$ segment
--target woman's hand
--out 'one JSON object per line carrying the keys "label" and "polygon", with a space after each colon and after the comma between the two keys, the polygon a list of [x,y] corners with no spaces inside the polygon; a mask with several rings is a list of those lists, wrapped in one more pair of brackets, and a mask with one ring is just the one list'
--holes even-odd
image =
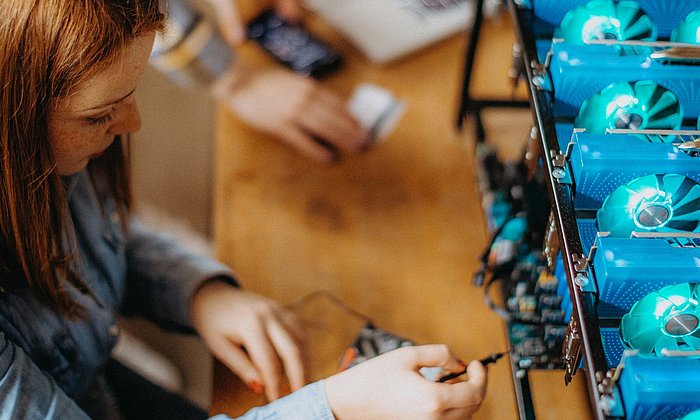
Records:
{"label": "woman's hand", "polygon": [[191,309],[194,326],[215,356],[246,383],[255,392],[262,393],[263,389],[269,400],[278,399],[285,388],[284,377],[288,379],[292,391],[299,389],[306,383],[304,356],[304,336],[303,329],[294,314],[268,299],[253,293],[235,288],[226,283],[214,280],[201,287],[193,298]]}
{"label": "woman's hand", "polygon": [[[247,123],[285,142],[298,152],[314,161],[330,163],[343,156],[359,154],[366,150],[370,144],[369,135],[350,114],[344,100],[336,94],[325,88],[316,81],[280,68],[253,69],[239,59],[234,65],[228,75],[222,77],[212,88],[213,95]],[[317,139],[323,140],[323,146]]]}
{"label": "woman's hand", "polygon": [[[236,0],[206,0],[212,7],[220,31],[225,39],[231,46],[235,46],[244,42],[246,38],[246,25],[241,16]],[[267,0],[262,2],[266,8],[273,3],[277,12],[291,22],[295,22],[301,20],[302,10],[299,0]]]}
{"label": "woman's hand", "polygon": [[467,382],[439,383],[426,380],[418,371],[422,367],[440,367],[449,372],[458,372],[464,368],[464,364],[454,357],[445,345],[426,345],[401,348],[369,360],[324,380],[327,397],[330,405],[338,420],[391,418],[412,419],[467,419],[478,409],[485,395],[487,379],[486,370],[478,361],[471,362],[468,367],[468,378]]}

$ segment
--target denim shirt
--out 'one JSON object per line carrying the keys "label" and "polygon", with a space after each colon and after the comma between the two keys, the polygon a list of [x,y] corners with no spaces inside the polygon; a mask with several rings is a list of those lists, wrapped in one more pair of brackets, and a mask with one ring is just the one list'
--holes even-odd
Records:
{"label": "denim shirt", "polygon": [[[198,286],[211,277],[223,276],[236,283],[229,268],[205,256],[193,255],[168,236],[151,231],[136,220],[131,221],[128,233],[124,231],[113,200],[102,183],[92,182],[88,171],[65,178],[70,209],[77,236],[79,251],[78,271],[95,298],[66,284],[67,292],[85,309],[87,317],[79,319],[67,319],[41,302],[28,290],[0,290],[0,419],[41,418],[73,419],[88,418],[85,407],[93,407],[89,413],[96,417],[110,409],[104,391],[101,370],[108,359],[119,335],[118,318],[124,314],[142,315],[169,330],[194,331],[190,322],[189,301]],[[322,382],[317,382],[281,400],[250,411],[243,418],[288,418],[296,415],[300,418],[332,419],[333,415],[325,397]]]}

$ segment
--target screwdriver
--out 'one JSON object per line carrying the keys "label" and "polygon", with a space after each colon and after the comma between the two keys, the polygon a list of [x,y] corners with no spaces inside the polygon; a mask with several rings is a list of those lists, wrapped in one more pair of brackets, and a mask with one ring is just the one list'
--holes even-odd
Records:
{"label": "screwdriver", "polygon": [[[491,354],[479,360],[483,367],[493,363],[494,363],[505,355],[509,353],[508,351],[504,352]],[[445,382],[452,379],[459,377],[467,372],[466,366],[462,371],[451,373],[441,377],[436,382]]]}

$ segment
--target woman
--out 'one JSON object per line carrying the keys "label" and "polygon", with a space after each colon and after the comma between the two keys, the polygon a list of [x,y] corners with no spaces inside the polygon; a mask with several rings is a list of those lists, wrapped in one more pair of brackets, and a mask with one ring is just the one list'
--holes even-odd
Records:
{"label": "woman", "polygon": [[[265,298],[240,290],[230,269],[215,261],[189,254],[167,237],[151,232],[130,217],[129,177],[125,141],[141,124],[133,94],[163,19],[156,0],[3,0],[0,4],[0,82],[3,88],[0,116],[0,364],[0,413],[10,418],[117,418],[135,408],[120,396],[108,359],[119,332],[118,317],[123,314],[142,314],[166,328],[198,332],[215,355],[255,390],[276,401],[247,413],[249,417],[299,416],[304,418],[363,417],[465,418],[479,406],[485,390],[485,371],[476,361],[469,365],[469,381],[443,385],[427,381],[416,372],[422,366],[439,366],[451,373],[465,368],[444,346],[421,346],[388,353],[331,378],[305,386],[301,331],[293,316]],[[278,400],[284,376],[295,393]]]}

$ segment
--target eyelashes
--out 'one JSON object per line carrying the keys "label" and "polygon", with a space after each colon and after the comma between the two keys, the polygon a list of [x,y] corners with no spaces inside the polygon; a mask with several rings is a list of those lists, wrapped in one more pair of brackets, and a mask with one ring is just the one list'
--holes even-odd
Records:
{"label": "eyelashes", "polygon": [[107,114],[102,116],[96,117],[89,117],[86,119],[88,123],[88,124],[96,126],[103,125],[111,121],[114,117],[115,108],[114,110],[114,108]]}

